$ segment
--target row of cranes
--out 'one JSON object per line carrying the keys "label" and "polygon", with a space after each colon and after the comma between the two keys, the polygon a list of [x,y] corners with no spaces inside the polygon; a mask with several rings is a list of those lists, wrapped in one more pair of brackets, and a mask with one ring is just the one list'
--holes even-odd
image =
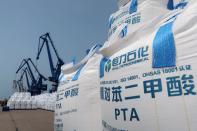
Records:
{"label": "row of cranes", "polygon": [[[47,91],[48,89],[47,84],[44,84],[45,81],[49,81],[51,83],[51,87],[49,90],[50,93],[57,91],[58,84],[58,80],[61,73],[61,66],[64,65],[64,61],[60,58],[58,53],[53,42],[52,38],[51,38],[49,33],[45,33],[45,34],[40,36],[39,38],[38,51],[36,58],[36,60],[39,60],[40,56],[41,53],[44,47],[46,47],[48,59],[49,60],[50,72],[51,72],[50,76],[46,77],[40,73],[40,72],[37,67],[34,63],[31,58],[26,58],[22,60],[16,72],[17,77],[20,72],[20,76],[18,80],[14,80],[14,83],[13,88],[14,88],[20,92],[30,92],[32,96],[41,94],[43,91]],[[56,66],[54,63],[53,57],[51,53],[51,49],[53,50],[55,55],[57,59]],[[35,71],[35,74],[32,69],[32,67]],[[26,81],[26,85],[25,83]]]}

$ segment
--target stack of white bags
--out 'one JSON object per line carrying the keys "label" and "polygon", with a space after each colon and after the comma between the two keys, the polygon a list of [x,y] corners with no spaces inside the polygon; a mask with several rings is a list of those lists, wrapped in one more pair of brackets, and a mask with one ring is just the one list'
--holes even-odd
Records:
{"label": "stack of white bags", "polygon": [[12,110],[27,110],[38,109],[42,109],[52,111],[56,110],[55,109],[55,103],[56,97],[56,93],[46,93],[39,95],[35,96],[31,96],[31,94],[27,92],[15,92],[10,98],[8,101],[7,106]]}
{"label": "stack of white bags", "polygon": [[141,131],[145,130],[150,131],[197,131],[197,101],[197,35],[197,0],[118,0],[119,10],[111,15],[109,21],[109,32],[108,39],[101,49],[86,59],[68,68],[62,68],[64,81],[59,87],[57,93],[57,97],[55,113],[55,131]]}
{"label": "stack of white bags", "polygon": [[150,131],[197,131],[197,112],[196,114],[197,106],[197,49],[197,0],[131,0],[125,5],[120,7],[119,11],[111,15],[110,20],[110,29],[109,38],[101,50],[104,57],[103,58],[100,65],[100,84],[102,121],[103,131],[141,131],[145,130]]}

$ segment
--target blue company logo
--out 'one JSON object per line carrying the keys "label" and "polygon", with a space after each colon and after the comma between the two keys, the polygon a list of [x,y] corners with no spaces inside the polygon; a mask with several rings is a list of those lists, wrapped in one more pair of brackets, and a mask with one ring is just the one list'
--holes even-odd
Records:
{"label": "blue company logo", "polygon": [[109,21],[109,27],[111,28],[113,23],[115,22],[115,18],[113,17],[111,17]]}
{"label": "blue company logo", "polygon": [[105,65],[105,71],[108,72],[111,70],[112,64],[111,60],[108,60]]}
{"label": "blue company logo", "polygon": [[148,46],[144,46],[146,47],[142,47],[135,50],[132,50],[126,53],[120,55],[112,59],[110,59],[105,63],[104,68],[105,72],[110,72],[111,70],[115,70],[126,67],[132,65],[143,62],[148,60]]}

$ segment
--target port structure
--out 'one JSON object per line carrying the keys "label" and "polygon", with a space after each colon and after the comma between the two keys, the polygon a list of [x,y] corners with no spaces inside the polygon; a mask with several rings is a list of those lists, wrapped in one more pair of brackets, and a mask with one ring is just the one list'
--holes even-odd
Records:
{"label": "port structure", "polygon": [[[17,75],[21,69],[23,71],[21,76],[19,80],[17,81],[22,81],[23,76],[25,73],[28,88],[27,91],[31,93],[32,96],[41,94],[42,91],[46,91],[47,89],[47,84],[43,84],[43,81],[45,81],[48,79],[42,75],[37,68],[31,59],[32,58],[26,58],[28,59],[23,59],[21,63],[16,72]],[[31,68],[32,67],[33,67],[38,75],[38,77],[36,77]],[[29,80],[30,77],[31,83]]]}
{"label": "port structure", "polygon": [[[54,92],[57,91],[59,81],[59,77],[61,73],[61,66],[64,65],[64,61],[60,58],[58,53],[55,47],[52,39],[49,33],[46,33],[42,35],[39,38],[38,52],[37,55],[36,60],[39,60],[39,58],[44,46],[45,45],[47,52],[49,63],[50,68],[51,76],[48,77],[48,79],[52,84],[50,91],[50,92]],[[54,64],[55,66],[51,52],[51,47],[54,52],[57,59],[57,62],[55,67]]]}

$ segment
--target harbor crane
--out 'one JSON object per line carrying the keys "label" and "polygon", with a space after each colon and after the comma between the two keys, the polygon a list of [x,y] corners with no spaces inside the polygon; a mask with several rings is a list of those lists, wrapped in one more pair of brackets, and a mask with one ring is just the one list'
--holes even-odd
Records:
{"label": "harbor crane", "polygon": [[[16,72],[17,75],[18,73],[21,69],[25,69],[23,67],[27,66],[25,67],[26,71],[24,71],[26,76],[27,83],[28,87],[28,92],[30,92],[32,96],[41,94],[42,91],[46,91],[47,89],[47,84],[43,84],[43,80],[46,81],[47,79],[40,73],[35,65],[31,59],[32,58],[26,58],[28,59],[23,59],[19,67]],[[35,75],[34,75],[30,65],[32,65],[32,66],[38,74],[38,78],[36,79]],[[27,81],[30,81],[28,80],[27,79],[28,79],[27,74],[28,73],[29,74],[31,81],[31,83]]]}
{"label": "harbor crane", "polygon": [[[50,91],[51,92],[57,91],[58,84],[58,80],[61,73],[61,66],[64,65],[64,61],[60,58],[58,53],[55,47],[52,39],[51,38],[49,33],[45,33],[45,34],[40,36],[39,39],[38,51],[36,59],[39,60],[39,57],[41,53],[44,46],[45,44],[46,46],[48,57],[50,68],[51,74],[52,75],[48,77],[49,81],[53,82],[52,83],[52,87]],[[54,64],[52,56],[50,47],[52,48],[57,58],[57,62],[55,67]]]}

